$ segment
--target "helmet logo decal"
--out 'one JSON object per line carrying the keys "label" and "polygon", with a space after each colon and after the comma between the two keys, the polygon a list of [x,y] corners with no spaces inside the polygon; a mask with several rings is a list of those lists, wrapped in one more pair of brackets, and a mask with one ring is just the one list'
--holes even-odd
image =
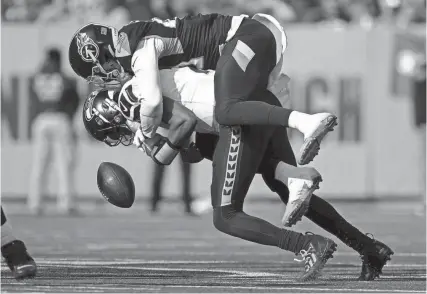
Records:
{"label": "helmet logo decal", "polygon": [[93,109],[93,102],[97,95],[98,95],[99,91],[95,91],[91,93],[87,99],[84,106],[85,112],[85,118],[88,122],[89,121],[93,118],[94,114]]}
{"label": "helmet logo decal", "polygon": [[99,48],[97,44],[85,33],[78,33],[76,37],[77,45],[79,54],[84,61],[89,62],[95,62],[99,55]]}

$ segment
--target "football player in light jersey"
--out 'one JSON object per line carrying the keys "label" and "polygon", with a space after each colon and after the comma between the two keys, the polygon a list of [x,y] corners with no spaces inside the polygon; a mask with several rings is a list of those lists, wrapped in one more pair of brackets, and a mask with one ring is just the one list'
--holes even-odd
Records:
{"label": "football player in light jersey", "polygon": [[[165,97],[164,104],[163,122],[169,125],[171,133],[176,133],[179,128],[185,129],[180,131],[181,135],[190,133],[194,127],[197,132],[196,137],[196,152],[193,148],[181,148],[180,152],[187,154],[191,161],[196,162],[204,158],[212,160],[218,141],[218,126],[214,118],[214,106],[215,100],[213,96],[214,73],[210,71],[201,71],[190,68],[173,68],[160,71],[162,90]],[[130,107],[129,100],[135,99],[132,93],[132,83],[127,83],[119,93],[101,91],[89,97],[84,109],[84,122],[87,129],[97,140],[107,142],[111,145],[117,144],[122,140],[130,142],[132,135],[130,129],[140,132],[133,122],[125,118],[137,117],[138,106],[133,109],[133,113],[129,112]],[[306,216],[318,225],[334,235],[361,255],[363,261],[361,274],[359,280],[373,280],[380,274],[383,267],[393,253],[391,249],[381,242],[371,239],[350,224],[325,200],[313,195]],[[293,251],[295,247],[283,247],[283,243],[274,238],[282,238],[284,232],[288,236],[289,231],[284,231],[264,221],[245,214],[242,209],[243,202],[247,190],[244,185],[237,183],[238,191],[232,205],[224,208],[214,207],[214,224],[220,230],[231,235],[262,244],[273,245]],[[257,170],[271,190],[277,193],[285,204],[292,200],[290,193],[293,185],[287,185],[286,179],[296,172],[307,175],[307,170],[292,168],[288,164],[296,166],[296,161],[291,147],[287,138],[286,129],[282,127],[276,127]],[[279,79],[279,83],[270,86],[271,91],[284,104],[288,98],[288,91],[286,85],[289,80],[288,76],[282,75]],[[254,138],[248,137],[250,145],[255,144],[252,140],[257,141],[265,139],[264,135],[255,132],[266,132],[266,128],[253,126],[251,130],[254,134]],[[144,144],[151,146],[144,146],[147,153],[156,159],[157,154],[153,154],[153,145],[158,144],[159,139],[147,139]],[[176,136],[170,133],[167,137],[171,140],[176,140]],[[262,238],[259,234],[258,229],[266,234]],[[104,101],[110,106],[102,108]],[[104,123],[99,124],[100,117]],[[180,104],[187,109],[179,108]],[[159,161],[164,160],[159,156]]]}
{"label": "football player in light jersey", "polygon": [[[262,152],[233,152],[233,150],[243,150],[242,145],[237,146],[234,142],[240,142],[237,137],[245,136],[246,128],[234,127],[252,125],[279,126],[296,128],[304,134],[305,141],[302,147],[299,164],[309,163],[317,153],[320,141],[335,126],[337,118],[328,113],[310,115],[284,108],[274,103],[278,100],[267,89],[269,84],[274,82],[282,69],[283,55],[287,42],[283,29],[275,19],[268,15],[258,14],[251,18],[244,16],[228,16],[217,14],[202,15],[198,15],[162,21],[158,19],[132,22],[119,30],[105,25],[89,24],[78,30],[72,39],[69,49],[69,57],[70,65],[77,74],[91,82],[104,87],[115,87],[128,75],[133,75],[132,90],[137,103],[143,101],[139,110],[140,129],[143,136],[136,137],[142,142],[154,134],[162,119],[163,105],[159,69],[191,64],[200,69],[215,69],[214,88],[215,107],[214,115],[219,125],[219,142],[213,166],[212,196],[217,206],[228,207],[236,194],[235,183],[237,179],[249,179],[261,160]],[[294,223],[305,211],[304,200],[293,209],[294,214],[289,216],[288,223]],[[229,170],[228,167],[235,167],[243,162],[246,168]],[[223,185],[230,185],[225,194]],[[297,186],[303,183],[294,181]]]}
{"label": "football player in light jersey", "polygon": [[[266,155],[256,168],[256,170],[245,173],[246,178],[237,178],[231,185],[235,191],[229,204],[221,205],[222,199],[214,198],[219,193],[211,193],[213,209],[213,223],[217,229],[229,235],[260,244],[274,246],[301,255],[300,261],[305,263],[305,270],[299,280],[305,281],[315,278],[336,249],[336,244],[331,240],[320,235],[308,234],[303,234],[277,227],[266,221],[249,215],[243,212],[243,203],[250,184],[257,171],[272,181],[283,181],[287,184],[289,178],[314,182],[320,180],[320,175],[312,168],[307,167],[299,168],[286,164],[277,159],[268,156],[272,151],[267,148],[267,144],[273,133],[270,129],[275,127],[254,125],[240,127],[233,130],[235,135],[232,140],[239,146],[235,152],[253,153],[258,152]],[[190,158],[191,163],[203,159],[203,153],[210,153],[206,156],[211,159],[218,155],[219,146],[217,142],[212,146],[209,137],[199,142],[206,144],[200,151],[193,144],[188,147],[181,145],[191,135],[195,128],[207,135],[216,132],[211,121],[215,105],[197,105],[199,100],[191,100],[190,95],[186,104],[201,114],[199,119],[178,101],[165,97],[163,103],[164,108],[162,121],[168,132],[167,137],[156,134],[145,140],[142,146],[137,146],[142,149],[158,164],[170,164],[179,151],[183,154],[183,158]],[[126,83],[120,93],[106,90],[96,91],[89,96],[84,106],[83,113],[83,122],[88,132],[96,139],[104,142],[111,146],[121,143],[128,146],[132,142],[133,132],[139,132],[139,104],[134,108],[120,101],[133,97],[131,84]],[[230,163],[232,169],[248,169],[244,162]],[[225,194],[229,191],[230,181],[221,186]],[[174,71],[167,71],[168,75]],[[129,120],[133,116],[136,120]]]}

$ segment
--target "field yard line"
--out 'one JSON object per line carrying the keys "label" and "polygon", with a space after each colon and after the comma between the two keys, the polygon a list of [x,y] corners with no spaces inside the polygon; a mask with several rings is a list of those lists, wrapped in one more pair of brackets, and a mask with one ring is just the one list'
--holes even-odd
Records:
{"label": "field yard line", "polygon": [[[83,265],[91,266],[126,265],[128,266],[133,264],[137,265],[146,264],[182,264],[186,265],[197,264],[238,264],[241,262],[233,261],[205,261],[207,260],[199,261],[193,261],[181,260],[177,261],[161,260],[150,260],[134,259],[112,260],[111,261],[105,260],[87,260],[65,259],[54,259],[36,258],[36,262],[40,265]],[[400,263],[392,263],[385,266],[394,268],[398,267],[409,268],[413,267],[418,268],[425,268],[427,264]],[[334,265],[359,266],[360,264],[359,262],[355,263],[337,262],[332,262],[329,264]],[[288,263],[284,261],[268,261],[265,263],[276,264],[283,264],[284,266]]]}
{"label": "field yard line", "polygon": [[[185,265],[206,264],[237,264],[240,262],[232,261],[209,261],[203,260],[197,261],[177,260],[173,261],[165,260],[142,260],[138,259],[124,260],[114,260],[110,261],[106,260],[89,260],[53,259],[49,259],[41,258],[36,260],[37,264],[40,265],[53,266],[58,265],[67,266],[120,266],[120,268],[124,268],[123,266],[137,265],[150,264],[181,264]],[[426,268],[426,264],[402,263],[392,263],[385,266],[391,268]],[[359,266],[361,263],[338,263],[332,262],[331,265],[355,266]],[[270,261],[266,263],[277,264],[283,264],[285,267],[287,263],[283,261]],[[8,267],[2,267],[0,271],[8,271]],[[177,268],[168,268],[169,270],[173,269],[175,270]],[[134,266],[130,268],[137,268]],[[328,267],[326,264],[326,270]]]}
{"label": "field yard line", "polygon": [[285,290],[284,293],[292,292],[290,290],[304,290],[320,292],[320,291],[341,292],[345,291],[354,292],[375,292],[398,293],[427,293],[422,290],[410,290],[388,289],[381,290],[379,289],[366,289],[344,288],[325,288],[321,287],[317,288],[301,287],[275,287],[267,286],[263,287],[257,286],[227,286],[229,285],[222,286],[200,285],[178,285],[174,286],[165,286],[171,288],[223,288],[232,289],[265,290]]}

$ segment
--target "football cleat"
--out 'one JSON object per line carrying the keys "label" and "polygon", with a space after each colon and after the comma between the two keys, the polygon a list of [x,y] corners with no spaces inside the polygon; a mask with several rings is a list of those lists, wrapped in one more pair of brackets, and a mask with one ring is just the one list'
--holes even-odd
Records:
{"label": "football cleat", "polygon": [[382,269],[389,260],[391,260],[391,256],[395,253],[388,246],[383,243],[373,239],[373,245],[370,249],[366,248],[361,255],[362,263],[362,268],[360,276],[357,280],[364,281],[371,281],[378,277],[382,273]]}
{"label": "football cleat", "polygon": [[37,271],[37,267],[35,262],[32,257],[28,253],[25,245],[21,240],[16,240],[4,245],[1,249],[2,255],[11,271],[14,276],[17,280],[35,277]]}
{"label": "football cleat", "polygon": [[337,244],[333,241],[327,238],[307,232],[306,237],[310,238],[310,241],[305,249],[300,250],[301,259],[293,259],[299,263],[305,262],[304,273],[297,279],[300,281],[308,281],[317,278],[323,268],[328,260],[328,259],[333,258],[333,254],[336,250]]}
{"label": "football cleat", "polygon": [[319,184],[322,180],[321,175],[313,168],[307,169],[307,174],[309,174],[309,179],[297,178],[289,178],[288,183],[289,194],[289,198],[284,215],[282,219],[282,224],[287,227],[290,227],[298,222],[307,211],[310,203],[311,197],[314,191],[319,188]]}
{"label": "football cleat", "polygon": [[338,124],[336,116],[328,113],[320,113],[313,115],[320,119],[313,127],[311,131],[304,133],[304,141],[302,146],[300,149],[298,163],[300,165],[305,165],[312,161],[319,151],[321,142],[326,135],[331,131],[333,131],[334,127]]}

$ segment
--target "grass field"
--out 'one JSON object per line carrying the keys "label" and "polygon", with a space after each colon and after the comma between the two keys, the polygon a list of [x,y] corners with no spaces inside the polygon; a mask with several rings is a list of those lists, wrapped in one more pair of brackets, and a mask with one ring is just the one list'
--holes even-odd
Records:
{"label": "grass field", "polygon": [[[403,203],[336,203],[337,209],[364,232],[370,232],[378,239],[388,244],[396,252],[391,261],[384,269],[381,278],[373,282],[356,282],[361,264],[359,256],[338,240],[338,250],[327,264],[321,277],[314,282],[300,283],[295,281],[302,268],[300,264],[293,261],[294,255],[276,248],[257,245],[222,234],[213,228],[211,212],[199,217],[184,217],[181,205],[165,203],[159,215],[153,216],[147,213],[146,207],[140,205],[127,210],[113,207],[101,207],[80,217],[68,217],[52,216],[34,217],[14,214],[14,208],[4,207],[17,235],[25,241],[39,266],[37,279],[20,282],[15,281],[3,263],[1,272],[2,284],[2,293],[15,292],[85,292],[89,293],[104,292],[191,292],[195,293],[212,292],[274,292],[278,293],[329,292],[352,292],[421,293],[426,291],[426,218],[412,215],[415,204]],[[248,213],[263,217],[279,226],[283,207],[277,203],[248,203],[245,209]],[[293,229],[302,232],[309,231],[331,236],[305,219]]]}

